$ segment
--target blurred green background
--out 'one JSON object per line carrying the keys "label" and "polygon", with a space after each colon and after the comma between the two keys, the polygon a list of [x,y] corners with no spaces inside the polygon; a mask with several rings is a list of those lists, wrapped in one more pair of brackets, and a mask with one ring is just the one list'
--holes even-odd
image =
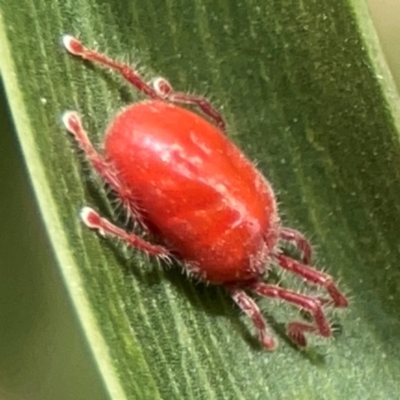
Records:
{"label": "blurred green background", "polygon": [[[0,199],[0,218],[1,224],[0,247],[0,399],[60,400],[99,399],[107,398],[105,394],[71,306],[41,221],[29,183],[13,127],[4,92],[0,86],[0,124],[1,128],[0,143],[0,178],[2,195]],[[400,89],[400,53],[398,44],[400,35],[400,2],[396,0],[368,0],[370,10],[389,66]]]}
{"label": "blurred green background", "polygon": [[30,186],[8,108],[5,94],[1,85],[0,122],[1,129],[0,142],[0,178],[2,195],[0,199],[0,219],[1,223],[0,246],[0,390],[0,399],[28,399],[35,400],[60,399],[99,399],[106,398],[90,357],[83,335],[80,331],[65,289]]}

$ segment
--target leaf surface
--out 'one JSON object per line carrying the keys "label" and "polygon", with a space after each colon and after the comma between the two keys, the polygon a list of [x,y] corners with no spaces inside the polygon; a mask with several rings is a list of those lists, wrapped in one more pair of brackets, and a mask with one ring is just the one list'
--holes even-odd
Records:
{"label": "leaf surface", "polygon": [[[365,5],[355,0],[306,1],[301,2],[249,0],[216,2],[209,0],[128,1],[108,2],[100,0],[26,1],[23,7],[17,2],[0,0],[1,70],[18,133],[42,213],[74,305],[108,393],[112,399],[358,399],[397,398],[400,391],[398,372],[400,368],[400,290],[399,238],[400,192],[399,102],[381,54]],[[191,283],[175,269],[167,270],[161,265],[85,229],[78,219],[78,209],[89,204],[111,218],[120,214],[106,198],[106,192],[84,162],[58,120],[65,109],[79,110],[94,142],[100,145],[107,124],[118,109],[140,97],[113,74],[67,55],[58,42],[64,32],[79,36],[88,45],[97,47],[111,56],[137,64],[147,77],[163,75],[178,89],[207,95],[221,109],[228,122],[230,135],[257,164],[275,187],[285,224],[303,230],[319,250],[315,258],[318,267],[325,266],[352,298],[350,311],[336,315],[334,321],[342,326],[336,341],[317,342],[306,352],[298,351],[285,340],[283,323],[297,315],[287,307],[263,299],[260,304],[274,326],[281,345],[273,354],[261,350],[252,336],[252,329],[222,289]]]}

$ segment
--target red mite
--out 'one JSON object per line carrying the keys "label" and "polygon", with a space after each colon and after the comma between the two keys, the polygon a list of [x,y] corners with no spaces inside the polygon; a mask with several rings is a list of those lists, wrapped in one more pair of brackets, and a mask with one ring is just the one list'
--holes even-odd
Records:
{"label": "red mite", "polygon": [[[72,54],[115,70],[149,99],[129,106],[118,113],[107,130],[103,156],[93,147],[76,112],[66,112],[62,119],[68,131],[72,133],[94,169],[115,192],[124,205],[130,216],[137,219],[153,234],[162,239],[163,245],[155,245],[132,233],[119,228],[87,206],[80,212],[84,223],[103,234],[119,238],[135,248],[157,257],[178,259],[189,275],[207,283],[224,286],[232,298],[253,322],[262,345],[269,350],[274,350],[276,343],[257,305],[248,293],[285,301],[309,313],[311,321],[294,321],[288,325],[287,334],[298,347],[306,346],[306,332],[326,337],[332,336],[332,329],[324,313],[324,306],[347,307],[348,301],[338,289],[329,275],[318,271],[309,265],[312,247],[299,231],[281,226],[274,193],[269,183],[248,159],[225,135],[225,123],[222,117],[205,98],[174,91],[168,80],[159,77],[150,85],[133,69],[85,47],[75,38],[65,35],[63,39],[64,46]],[[310,284],[325,288],[329,296],[325,298],[306,295],[264,282],[272,262],[297,275]],[[302,252],[302,263],[285,255],[280,250],[281,242],[291,242]],[[199,115],[185,109],[181,105],[196,106],[211,123]]]}

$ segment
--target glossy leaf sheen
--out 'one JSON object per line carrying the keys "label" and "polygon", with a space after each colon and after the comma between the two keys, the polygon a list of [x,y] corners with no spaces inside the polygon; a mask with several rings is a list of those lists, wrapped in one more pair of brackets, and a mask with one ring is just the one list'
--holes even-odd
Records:
{"label": "glossy leaf sheen", "polygon": [[[25,1],[22,8],[19,2],[0,0],[1,70],[26,159],[38,197],[68,288],[111,398],[163,399],[321,399],[397,398],[400,391],[398,375],[400,368],[400,274],[399,239],[400,157],[398,119],[393,86],[384,65],[363,2],[347,0],[302,1],[222,0],[118,1]],[[77,218],[77,210],[84,204],[94,205],[110,216],[120,215],[105,199],[105,191],[79,159],[68,136],[56,120],[64,109],[76,109],[83,113],[93,140],[100,144],[107,123],[119,108],[138,98],[136,94],[111,74],[68,56],[57,43],[62,32],[77,35],[89,45],[96,43],[110,55],[137,61],[147,66],[148,76],[165,75],[177,89],[194,91],[216,100],[228,122],[230,135],[271,181],[277,193],[285,223],[306,232],[318,249],[317,262],[340,280],[353,299],[349,312],[338,316],[341,327],[337,340],[316,345],[308,352],[300,352],[284,341],[282,323],[296,315],[291,309],[269,301],[259,301],[276,327],[281,346],[274,354],[262,351],[249,332],[249,325],[221,290],[191,283],[175,269],[165,271],[158,264],[84,229]]]}

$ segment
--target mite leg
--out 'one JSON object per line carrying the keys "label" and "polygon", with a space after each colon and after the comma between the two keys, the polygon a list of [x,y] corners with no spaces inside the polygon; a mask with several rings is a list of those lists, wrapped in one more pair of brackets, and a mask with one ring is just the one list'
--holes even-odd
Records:
{"label": "mite leg", "polygon": [[313,316],[313,324],[295,321],[290,323],[287,329],[288,335],[299,347],[304,347],[308,344],[304,334],[308,332],[318,334],[324,337],[329,337],[332,333],[331,328],[323,312],[320,302],[313,297],[305,296],[281,287],[258,282],[248,286],[248,288],[261,296],[283,300],[297,306],[298,308],[307,310]]}
{"label": "mite leg", "polygon": [[279,235],[281,240],[286,241],[292,243],[301,251],[302,255],[302,260],[304,264],[309,264],[311,260],[312,252],[311,246],[310,244],[301,232],[290,228],[282,228]]}
{"label": "mite leg", "polygon": [[259,340],[264,347],[268,350],[274,350],[277,345],[274,338],[268,333],[267,324],[258,307],[254,300],[249,297],[243,290],[236,288],[228,288],[229,293],[235,302],[246,314],[252,321],[254,325],[257,330]]}
{"label": "mite leg", "polygon": [[75,111],[66,111],[62,118],[63,123],[66,128],[74,137],[80,147],[84,152],[94,170],[98,173],[111,188],[117,193],[118,197],[125,206],[128,211],[140,220],[140,215],[135,210],[135,206],[132,201],[132,196],[129,189],[122,183],[121,183],[112,167],[95,149],[90,141],[86,131],[83,129],[80,117]]}
{"label": "mite leg", "polygon": [[153,82],[153,86],[157,93],[160,98],[176,104],[184,104],[197,106],[207,116],[213,120],[216,126],[220,129],[225,132],[226,130],[226,124],[222,116],[212,105],[207,99],[201,96],[188,94],[181,92],[175,92],[173,88],[169,82],[164,78],[159,77]]}
{"label": "mite leg", "polygon": [[312,283],[315,285],[325,287],[329,294],[332,299],[329,301],[321,299],[322,302],[331,303],[336,307],[348,307],[348,302],[346,298],[339,290],[336,286],[331,276],[319,271],[308,265],[303,264],[299,262],[281,254],[279,254],[274,256],[279,265],[284,269],[293,273],[301,277],[308,282]]}
{"label": "mite leg", "polygon": [[141,92],[151,98],[155,99],[166,100],[174,103],[189,104],[194,105],[200,108],[204,114],[211,118],[220,129],[225,131],[225,123],[222,117],[205,98],[178,92],[174,92],[169,82],[163,78],[159,78],[154,81],[154,85],[148,84],[138,72],[126,64],[118,62],[96,51],[84,47],[80,41],[73,37],[68,35],[63,35],[63,43],[68,52],[83,59],[98,63],[108,67],[120,73],[128,82],[134,86]]}
{"label": "mite leg", "polygon": [[104,236],[111,236],[119,239],[131,246],[153,256],[169,259],[170,253],[165,247],[149,243],[135,234],[129,233],[116,226],[106,219],[101,217],[99,214],[89,207],[84,207],[81,212],[81,217],[86,226],[97,231]]}

